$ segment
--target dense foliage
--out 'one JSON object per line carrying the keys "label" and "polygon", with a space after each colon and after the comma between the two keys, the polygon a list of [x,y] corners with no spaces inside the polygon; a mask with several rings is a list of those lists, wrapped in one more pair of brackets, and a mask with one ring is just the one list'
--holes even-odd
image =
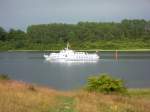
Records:
{"label": "dense foliage", "polygon": [[32,25],[28,27],[26,32],[20,30],[10,29],[10,31],[5,31],[1,26],[0,29],[0,50],[10,50],[17,49],[44,50],[61,49],[65,46],[67,41],[69,41],[71,46],[71,48],[76,49],[149,49],[150,47],[150,21],[142,20],[124,20],[119,23],[109,22],[101,23],[103,22],[80,22],[77,24],[66,24],[56,23],[50,24]]}
{"label": "dense foliage", "polygon": [[91,91],[102,92],[106,93],[117,92],[123,93],[127,90],[126,89],[124,85],[122,80],[118,79],[116,79],[112,77],[107,74],[103,73],[103,74],[98,75],[100,76],[92,76],[88,78],[87,89],[87,90]]}
{"label": "dense foliage", "polygon": [[2,74],[0,74],[0,80],[9,80],[10,79],[8,75]]}

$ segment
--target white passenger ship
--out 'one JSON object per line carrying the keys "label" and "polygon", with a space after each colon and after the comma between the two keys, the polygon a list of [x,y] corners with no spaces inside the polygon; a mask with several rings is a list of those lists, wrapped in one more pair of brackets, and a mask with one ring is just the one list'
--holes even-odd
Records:
{"label": "white passenger ship", "polygon": [[66,47],[63,51],[62,49],[59,53],[50,53],[49,55],[45,55],[44,53],[44,58],[49,61],[85,61],[83,62],[90,61],[97,61],[99,58],[98,54],[94,53],[79,52],[76,52],[68,48],[69,46],[69,44],[67,44],[67,49]]}

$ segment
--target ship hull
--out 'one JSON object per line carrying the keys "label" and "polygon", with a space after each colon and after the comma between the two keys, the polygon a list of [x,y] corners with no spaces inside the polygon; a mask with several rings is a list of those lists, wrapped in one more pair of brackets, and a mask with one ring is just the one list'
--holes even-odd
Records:
{"label": "ship hull", "polygon": [[88,56],[83,58],[73,57],[74,58],[66,57],[53,57],[49,55],[44,55],[44,58],[48,61],[58,61],[63,62],[67,61],[65,62],[70,61],[98,61],[99,59],[99,57],[90,57]]}

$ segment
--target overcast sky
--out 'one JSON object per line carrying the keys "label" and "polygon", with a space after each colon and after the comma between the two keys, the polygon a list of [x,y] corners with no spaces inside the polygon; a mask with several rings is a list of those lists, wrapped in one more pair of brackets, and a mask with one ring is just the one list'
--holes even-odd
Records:
{"label": "overcast sky", "polygon": [[0,0],[0,26],[8,30],[8,29],[13,28],[26,29],[27,26],[33,24],[44,24],[57,22],[66,23],[76,23],[80,21],[91,21],[95,22],[114,21],[119,21],[126,18],[129,19],[143,19],[150,20],[150,0]]}

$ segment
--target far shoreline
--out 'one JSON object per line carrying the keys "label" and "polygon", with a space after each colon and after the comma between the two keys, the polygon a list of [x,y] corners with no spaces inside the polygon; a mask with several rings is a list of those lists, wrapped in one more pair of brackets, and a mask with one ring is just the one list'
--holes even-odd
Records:
{"label": "far shoreline", "polygon": [[[106,50],[102,49],[91,49],[87,50],[75,50],[73,51],[78,51],[82,52],[80,51],[91,52],[102,52],[100,51],[105,52],[105,51],[108,52],[113,52],[117,51],[122,52],[146,52],[144,51],[150,52],[150,49],[110,49]],[[54,52],[52,51],[57,52],[61,50],[62,49],[58,50],[38,50],[40,49],[36,50],[25,50],[21,49],[23,50],[0,50],[0,52]]]}

